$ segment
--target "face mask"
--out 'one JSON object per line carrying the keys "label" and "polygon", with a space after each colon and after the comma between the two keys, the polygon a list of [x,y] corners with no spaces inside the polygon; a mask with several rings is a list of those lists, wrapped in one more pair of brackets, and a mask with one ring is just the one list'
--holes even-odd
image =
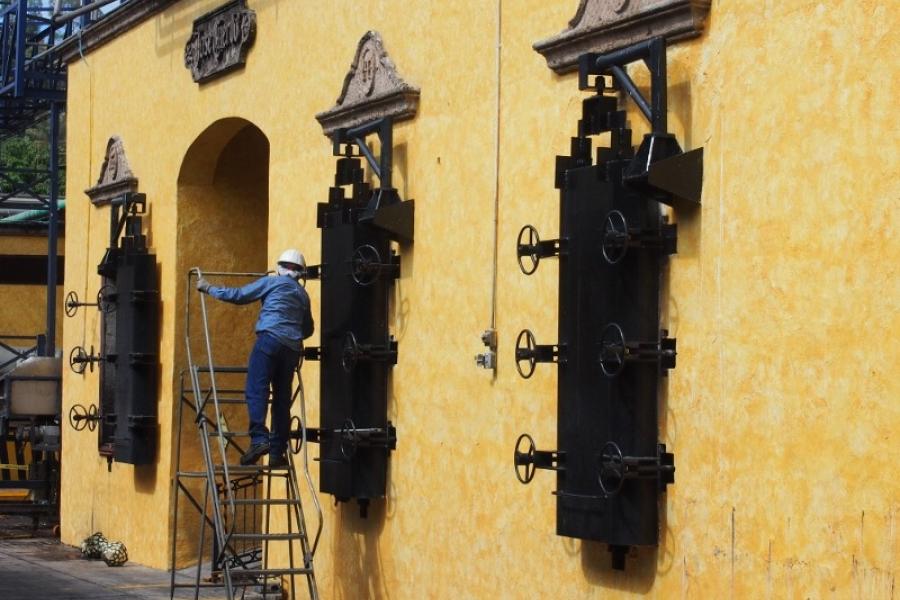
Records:
{"label": "face mask", "polygon": [[286,268],[279,264],[280,265],[276,265],[276,273],[280,276],[287,276],[299,281],[300,276],[300,272]]}

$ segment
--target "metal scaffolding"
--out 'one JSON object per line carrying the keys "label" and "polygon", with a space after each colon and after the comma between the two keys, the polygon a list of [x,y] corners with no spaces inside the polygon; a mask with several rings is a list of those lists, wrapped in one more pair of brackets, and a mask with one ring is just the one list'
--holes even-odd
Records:
{"label": "metal scaffolding", "polygon": [[[7,443],[14,444],[18,465],[2,465],[28,471],[27,478],[4,477],[0,472],[0,486],[30,489],[30,506],[16,507],[15,513],[26,509],[36,520],[40,514],[55,516],[58,512],[58,495],[60,407],[56,330],[56,289],[61,280],[58,240],[61,227],[60,209],[65,206],[60,197],[61,174],[64,170],[62,128],[67,96],[66,66],[59,50],[63,43],[84,32],[119,9],[127,0],[0,0],[0,142],[6,141],[47,120],[48,164],[34,168],[12,168],[0,154],[0,230],[47,233],[46,278],[36,276],[41,258],[24,255],[1,255],[0,283],[46,284],[46,308],[45,331],[32,337],[38,341],[25,352],[16,346],[14,332],[0,332],[0,350],[7,351],[5,368],[0,370],[0,454],[5,457]],[[27,465],[23,448],[26,443],[30,445],[31,460]],[[38,401],[22,402],[25,397],[38,397]],[[0,512],[8,512],[13,509],[7,504]]]}

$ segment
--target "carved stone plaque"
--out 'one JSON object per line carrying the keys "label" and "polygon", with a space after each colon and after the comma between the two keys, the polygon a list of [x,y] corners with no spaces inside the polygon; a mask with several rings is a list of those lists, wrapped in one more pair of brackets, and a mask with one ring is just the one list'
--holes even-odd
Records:
{"label": "carved stone plaque", "polygon": [[386,52],[380,35],[374,31],[368,31],[359,42],[350,70],[346,75],[341,93],[334,107],[316,115],[325,135],[329,135],[338,129],[352,127],[390,115],[397,121],[414,116],[417,110],[420,90],[404,81]]}
{"label": "carved stone plaque", "polygon": [[256,13],[246,7],[246,0],[233,0],[233,1],[195,20],[192,34],[186,45],[184,58],[186,67],[190,69],[194,82],[201,83],[245,65],[247,54],[255,39],[256,29]]}
{"label": "carved stone plaque", "polygon": [[93,204],[98,205],[106,204],[112,199],[125,193],[137,191],[138,180],[133,174],[126,156],[121,138],[113,135],[108,141],[106,153],[97,184],[85,191]]}
{"label": "carved stone plaque", "polygon": [[590,52],[607,52],[658,36],[663,36],[670,41],[701,35],[710,8],[711,0],[581,0],[575,15],[569,22],[569,28],[550,38],[536,42],[532,47],[546,58],[549,67],[559,74],[576,69],[579,55]]}

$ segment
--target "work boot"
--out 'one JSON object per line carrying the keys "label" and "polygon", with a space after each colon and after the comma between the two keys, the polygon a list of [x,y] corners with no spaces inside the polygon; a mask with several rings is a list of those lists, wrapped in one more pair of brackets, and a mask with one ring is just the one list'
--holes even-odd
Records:
{"label": "work boot", "polygon": [[286,456],[283,452],[279,455],[269,455],[269,461],[268,466],[271,468],[282,468],[288,466],[288,461]]}
{"label": "work boot", "polygon": [[241,456],[240,464],[245,466],[257,463],[261,457],[269,452],[270,446],[269,442],[262,442],[260,443],[251,445],[249,449]]}

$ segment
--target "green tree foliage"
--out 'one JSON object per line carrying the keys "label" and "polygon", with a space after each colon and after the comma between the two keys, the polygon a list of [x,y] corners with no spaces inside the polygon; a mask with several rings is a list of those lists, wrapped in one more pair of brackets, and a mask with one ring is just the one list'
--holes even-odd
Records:
{"label": "green tree foliage", "polygon": [[[49,119],[42,119],[21,133],[0,141],[0,193],[29,196],[27,189],[43,198],[49,197],[50,135]],[[64,155],[62,149],[60,150],[59,197],[65,198]],[[60,139],[64,141],[64,130],[61,126]],[[65,122],[64,115],[61,119],[61,125]]]}

